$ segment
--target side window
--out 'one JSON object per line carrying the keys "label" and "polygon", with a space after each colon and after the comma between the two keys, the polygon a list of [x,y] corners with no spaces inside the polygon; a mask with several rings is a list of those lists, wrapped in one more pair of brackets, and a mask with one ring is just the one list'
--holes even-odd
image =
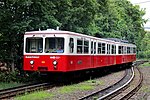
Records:
{"label": "side window", "polygon": [[109,44],[107,44],[107,54],[109,54]]}
{"label": "side window", "polygon": [[122,50],[121,48],[123,47],[119,46],[118,51],[119,49],[118,53],[121,54]]}
{"label": "side window", "polygon": [[110,44],[107,44],[107,54],[110,54],[110,46],[111,48]]}
{"label": "side window", "polygon": [[91,43],[91,54],[93,54],[93,40]]}
{"label": "side window", "polygon": [[129,55],[130,51],[130,47],[127,47],[127,52]]}
{"label": "side window", "polygon": [[133,53],[136,53],[136,48],[134,47],[133,49]]}
{"label": "side window", "polygon": [[116,54],[116,46],[114,45],[112,45],[112,49],[110,50],[112,50],[112,54]]}
{"label": "side window", "polygon": [[89,41],[84,41],[84,53],[89,53]]}
{"label": "side window", "polygon": [[131,47],[131,53],[133,53],[133,47]]}
{"label": "side window", "polygon": [[105,54],[105,43],[102,43],[102,54]]}
{"label": "side window", "polygon": [[74,39],[72,38],[70,38],[69,43],[69,49],[70,53],[73,53],[74,51]]}
{"label": "side window", "polygon": [[122,48],[123,52],[121,53],[125,54],[126,50],[124,45]]}
{"label": "side window", "polygon": [[131,52],[131,47],[129,47],[129,55]]}
{"label": "side window", "polygon": [[94,42],[94,54],[96,54],[96,42]]}
{"label": "side window", "polygon": [[83,50],[82,49],[83,41],[81,40],[77,40],[77,53],[82,53]]}
{"label": "side window", "polygon": [[98,46],[98,54],[100,54],[102,53],[101,50],[102,52],[101,48],[102,50],[102,45],[99,41]]}
{"label": "side window", "polygon": [[123,48],[125,47],[121,46],[121,54],[123,54],[124,50]]}

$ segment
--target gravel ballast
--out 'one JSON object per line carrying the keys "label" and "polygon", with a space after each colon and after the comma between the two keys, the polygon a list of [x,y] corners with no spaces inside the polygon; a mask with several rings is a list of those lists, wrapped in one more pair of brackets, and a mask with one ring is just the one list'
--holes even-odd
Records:
{"label": "gravel ballast", "polygon": [[53,93],[54,95],[53,97],[49,98],[46,99],[57,100],[78,100],[80,98],[93,92],[101,90],[111,85],[112,85],[117,82],[124,76],[125,72],[126,71],[118,71],[120,72],[115,72],[105,76],[100,77],[96,79],[87,81],[81,82],[77,84],[75,84],[72,86],[55,87],[52,89],[48,90],[49,93]]}

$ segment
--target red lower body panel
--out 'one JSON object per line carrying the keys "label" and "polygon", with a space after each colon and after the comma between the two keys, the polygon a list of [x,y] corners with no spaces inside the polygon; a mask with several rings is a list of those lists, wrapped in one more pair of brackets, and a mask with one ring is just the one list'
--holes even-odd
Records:
{"label": "red lower body panel", "polygon": [[[136,55],[56,55],[38,55],[34,56],[24,55],[24,70],[27,71],[37,71],[54,72],[62,72],[73,71],[87,69],[100,67],[111,66],[111,65],[127,63],[132,62],[136,60]],[[55,66],[53,65],[53,61],[57,61],[57,65]],[[30,63],[31,60],[35,62],[34,63],[32,66]]]}

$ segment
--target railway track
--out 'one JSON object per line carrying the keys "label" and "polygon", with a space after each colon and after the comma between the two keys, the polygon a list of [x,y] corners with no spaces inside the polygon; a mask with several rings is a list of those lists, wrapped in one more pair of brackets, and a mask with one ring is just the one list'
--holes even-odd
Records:
{"label": "railway track", "polygon": [[124,90],[122,90],[124,91],[120,93],[116,96],[110,99],[115,100],[126,100],[130,98],[130,97],[136,93],[136,90],[137,92],[140,88],[142,84],[141,85],[143,78],[143,77],[138,68],[136,68],[134,69],[135,75],[133,79],[126,89]]}
{"label": "railway track", "polygon": [[[95,92],[85,96],[79,99],[80,100],[91,100],[95,99],[100,100],[109,100],[107,99],[116,100],[124,100],[128,99],[133,95],[136,93],[136,92],[141,86],[143,78],[142,73],[140,73],[140,70],[136,67],[133,68],[133,67],[129,69],[126,69],[126,73],[124,77],[118,82],[113,85],[102,90],[98,91]],[[139,61],[134,63],[136,64],[134,65],[138,66],[140,64],[144,63],[144,61]]]}
{"label": "railway track", "polygon": [[12,88],[4,89],[5,90],[0,90],[0,99],[6,99],[7,97],[7,99],[17,95],[24,94],[27,92],[31,92],[37,90],[39,90],[44,89],[42,90],[49,88],[53,88],[51,87],[55,86],[50,83],[34,83],[36,84],[32,84],[20,86]]}

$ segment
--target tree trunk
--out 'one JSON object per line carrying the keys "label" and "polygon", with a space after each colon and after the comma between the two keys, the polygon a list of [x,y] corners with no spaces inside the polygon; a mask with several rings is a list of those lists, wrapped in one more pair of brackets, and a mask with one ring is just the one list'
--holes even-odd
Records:
{"label": "tree trunk", "polygon": [[14,73],[15,70],[14,65],[14,58],[11,63],[11,69]]}
{"label": "tree trunk", "polygon": [[11,63],[11,71],[15,72],[13,71],[15,71],[14,68],[14,64],[15,66],[14,61],[14,54],[12,49],[11,51],[11,60],[12,58]]}

